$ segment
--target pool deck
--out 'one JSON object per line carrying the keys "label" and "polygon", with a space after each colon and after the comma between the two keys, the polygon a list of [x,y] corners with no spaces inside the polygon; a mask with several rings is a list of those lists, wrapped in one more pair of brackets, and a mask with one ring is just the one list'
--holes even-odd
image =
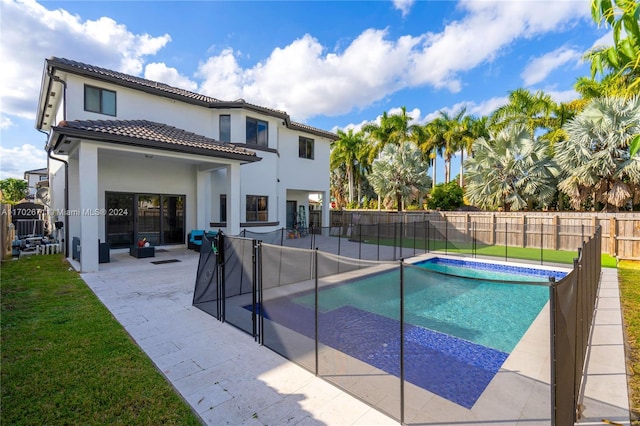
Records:
{"label": "pool deck", "polygon": [[[270,425],[279,424],[314,425],[394,425],[399,423],[256,342],[245,333],[227,324],[222,323],[191,305],[199,254],[182,248],[156,251],[156,258],[135,259],[126,253],[111,253],[111,263],[101,264],[99,273],[82,273],[83,279],[179,393],[207,425]],[[405,419],[408,424],[509,425],[548,425],[550,416],[549,389],[549,333],[548,308],[545,308],[473,408],[468,410],[436,396],[407,403],[418,403],[427,417]],[[617,275],[617,270],[603,268],[594,327],[588,351],[582,425],[604,424],[603,420],[629,425],[629,414],[626,367]],[[173,263],[152,264],[158,260],[179,260]]]}

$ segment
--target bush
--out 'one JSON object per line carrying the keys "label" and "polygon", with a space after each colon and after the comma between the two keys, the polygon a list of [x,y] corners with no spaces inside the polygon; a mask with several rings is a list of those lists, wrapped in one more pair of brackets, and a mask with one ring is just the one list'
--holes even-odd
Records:
{"label": "bush", "polygon": [[429,198],[427,202],[427,207],[430,209],[438,209],[447,211],[456,209],[463,205],[464,206],[463,191],[456,181],[454,181],[447,183],[437,184],[432,190]]}

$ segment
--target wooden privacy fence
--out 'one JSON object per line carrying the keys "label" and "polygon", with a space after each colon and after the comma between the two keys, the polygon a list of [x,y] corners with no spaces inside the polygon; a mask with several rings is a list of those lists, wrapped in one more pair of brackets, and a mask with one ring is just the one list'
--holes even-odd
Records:
{"label": "wooden privacy fence", "polygon": [[410,226],[412,222],[437,221],[445,221],[450,226],[473,235],[478,242],[491,245],[505,245],[515,247],[536,247],[554,250],[577,250],[586,239],[593,235],[598,226],[602,228],[601,239],[602,252],[616,257],[621,260],[640,260],[640,213],[591,213],[569,212],[520,212],[516,213],[496,212],[459,212],[413,211],[399,212],[389,211],[347,210],[331,210],[331,226],[356,225],[370,225],[402,222]]}

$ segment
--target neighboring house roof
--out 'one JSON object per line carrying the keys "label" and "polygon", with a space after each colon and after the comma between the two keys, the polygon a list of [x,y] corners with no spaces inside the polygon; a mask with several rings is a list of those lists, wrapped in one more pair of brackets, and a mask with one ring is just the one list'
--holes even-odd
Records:
{"label": "neighboring house roof", "polygon": [[37,169],[29,170],[24,172],[24,178],[27,179],[27,174],[42,175],[47,175],[48,173],[48,169],[46,168],[39,168],[41,169]]}
{"label": "neighboring house roof", "polygon": [[63,137],[72,137],[103,141],[116,144],[122,144],[173,151],[240,160],[247,162],[261,161],[254,151],[238,147],[232,144],[225,144],[210,138],[168,125],[145,120],[78,120],[74,121],[63,121],[52,129],[61,135],[56,141],[52,141],[56,150]]}
{"label": "neighboring house roof", "polygon": [[[248,103],[243,99],[232,101],[224,101],[211,97],[150,80],[87,64],[63,58],[52,57],[46,61],[45,78],[56,69],[79,75],[86,76],[142,91],[156,95],[166,97],[209,108],[242,108],[283,119],[286,126],[290,128],[300,130],[319,136],[328,138],[332,140],[337,140],[337,135],[331,132],[298,123],[291,122],[289,115],[285,112]],[[40,128],[42,124],[44,111],[40,111],[36,128]]]}

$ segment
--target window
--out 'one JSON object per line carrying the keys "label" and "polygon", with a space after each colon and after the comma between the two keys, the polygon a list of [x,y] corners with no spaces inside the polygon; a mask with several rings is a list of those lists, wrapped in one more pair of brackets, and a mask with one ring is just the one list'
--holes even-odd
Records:
{"label": "window", "polygon": [[309,138],[304,137],[300,136],[299,139],[299,158],[314,159],[314,140]]}
{"label": "window", "polygon": [[116,92],[95,87],[84,85],[84,90],[85,110],[102,114],[114,116],[116,115]]}
{"label": "window", "polygon": [[266,196],[246,195],[246,222],[264,222],[268,221],[268,197]]}
{"label": "window", "polygon": [[220,133],[219,137],[221,142],[229,143],[231,138],[230,139],[231,124],[230,115],[219,115],[219,128]]}
{"label": "window", "polygon": [[46,175],[40,175],[39,177],[39,181],[44,181],[48,180],[48,176]]}
{"label": "window", "polygon": [[254,144],[266,147],[268,146],[268,123],[264,121],[248,117],[247,116],[246,123],[246,143],[250,144]]}
{"label": "window", "polygon": [[227,216],[226,195],[227,194],[220,194],[220,213],[219,211],[220,218],[220,222],[226,222],[227,220],[226,216]]}

